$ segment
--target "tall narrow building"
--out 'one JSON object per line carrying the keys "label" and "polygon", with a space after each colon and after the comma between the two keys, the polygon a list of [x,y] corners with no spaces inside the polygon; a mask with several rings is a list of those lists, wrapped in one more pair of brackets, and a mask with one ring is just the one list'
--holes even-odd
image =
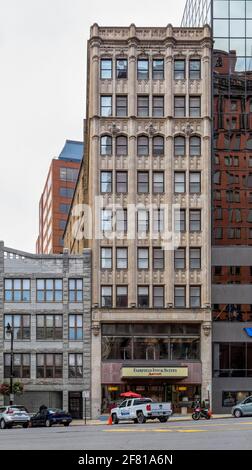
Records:
{"label": "tall narrow building", "polygon": [[[94,23],[88,45],[87,100],[87,114],[85,134],[85,155],[65,233],[65,245],[72,252],[80,252],[86,245],[92,249],[92,417],[108,411],[123,391],[131,390],[154,399],[172,401],[175,412],[190,410],[195,399],[211,400],[211,351],[211,185],[211,32],[208,26],[200,28],[148,27],[100,27]],[[86,208],[83,203],[89,205],[92,211],[92,222],[85,217]]]}

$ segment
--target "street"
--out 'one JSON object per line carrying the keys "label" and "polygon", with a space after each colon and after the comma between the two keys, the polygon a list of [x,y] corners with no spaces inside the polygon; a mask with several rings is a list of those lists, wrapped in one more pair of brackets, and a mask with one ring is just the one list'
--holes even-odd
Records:
{"label": "street", "polygon": [[82,426],[72,425],[68,428],[60,427],[27,429],[17,428],[0,431],[0,450],[14,449],[19,450],[109,450],[132,450],[136,449],[143,450],[240,450],[252,450],[252,417],[239,419],[214,419],[210,421],[199,421],[171,422],[160,424],[159,422],[136,425],[132,423],[125,423],[111,426],[105,425],[92,425]]}

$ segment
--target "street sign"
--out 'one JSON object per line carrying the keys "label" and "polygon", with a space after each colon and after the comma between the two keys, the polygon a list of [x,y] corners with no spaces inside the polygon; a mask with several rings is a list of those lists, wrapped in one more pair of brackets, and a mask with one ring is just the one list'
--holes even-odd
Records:
{"label": "street sign", "polygon": [[82,393],[82,397],[86,399],[89,399],[90,398],[90,394],[89,391],[83,391]]}

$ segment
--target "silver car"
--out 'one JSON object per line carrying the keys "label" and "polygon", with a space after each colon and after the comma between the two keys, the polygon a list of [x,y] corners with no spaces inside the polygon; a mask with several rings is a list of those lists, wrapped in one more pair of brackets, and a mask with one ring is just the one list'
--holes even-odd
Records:
{"label": "silver car", "polygon": [[244,400],[232,407],[232,415],[236,417],[237,418],[239,418],[243,416],[252,416],[252,396],[245,398]]}
{"label": "silver car", "polygon": [[27,410],[24,406],[12,405],[10,406],[4,406],[0,407],[0,428],[3,429],[10,428],[14,426],[19,425],[23,427],[23,428],[27,428],[29,426],[30,418],[30,417]]}

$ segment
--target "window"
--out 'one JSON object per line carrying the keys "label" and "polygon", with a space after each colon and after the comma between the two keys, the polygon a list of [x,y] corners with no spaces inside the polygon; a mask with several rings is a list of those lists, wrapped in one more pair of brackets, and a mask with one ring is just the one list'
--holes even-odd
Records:
{"label": "window", "polygon": [[137,255],[137,265],[138,269],[149,269],[149,248],[138,248]]}
{"label": "window", "polygon": [[69,302],[82,302],[83,300],[83,280],[81,279],[69,279]]}
{"label": "window", "polygon": [[201,97],[191,96],[189,98],[189,113],[190,117],[200,117],[201,115]]}
{"label": "window", "polygon": [[65,213],[66,214],[68,213],[70,208],[70,204],[62,204],[64,203],[60,204],[59,209],[61,213]]}
{"label": "window", "polygon": [[190,232],[196,231],[200,231],[201,229],[201,211],[199,210],[190,210],[189,221],[189,228]]}
{"label": "window", "polygon": [[138,95],[137,100],[137,115],[140,117],[148,117],[149,115],[149,97],[148,95],[142,96],[144,95]]}
{"label": "window", "polygon": [[174,139],[174,155],[177,156],[185,156],[185,138],[182,136],[176,136]]}
{"label": "window", "polygon": [[119,117],[124,117],[128,115],[128,97],[126,96],[116,96],[116,116]]}
{"label": "window", "polygon": [[200,308],[201,304],[201,287],[199,286],[190,286],[190,307],[195,308]]}
{"label": "window", "polygon": [[153,155],[155,156],[164,155],[164,138],[161,136],[156,136],[154,137],[153,138]]}
{"label": "window", "polygon": [[128,249],[126,248],[116,248],[116,269],[127,269],[128,267]]}
{"label": "window", "polygon": [[101,266],[101,269],[112,269],[112,248],[102,247],[101,248],[101,258],[100,262]]}
{"label": "window", "polygon": [[174,116],[177,117],[185,117],[185,96],[175,96],[174,99]]}
{"label": "window", "polygon": [[127,59],[117,59],[116,62],[116,75],[117,79],[127,79],[128,67],[128,63]]}
{"label": "window", "polygon": [[153,269],[157,269],[162,270],[164,269],[164,250],[161,248],[153,248]]}
{"label": "window", "polygon": [[103,193],[111,193],[112,191],[112,172],[110,171],[101,171],[100,176],[100,192]]}
{"label": "window", "polygon": [[177,59],[174,62],[174,79],[177,80],[181,80],[185,79],[185,60],[181,60]]}
{"label": "window", "polygon": [[68,355],[69,360],[68,377],[71,378],[82,378],[83,376],[83,355],[79,353],[72,354],[72,353]]}
{"label": "window", "polygon": [[182,269],[182,270],[186,268],[186,252],[185,248],[179,248],[174,251],[174,269]]}
{"label": "window", "polygon": [[143,234],[141,233],[146,234],[149,230],[149,211],[145,209],[139,209],[137,213],[137,229],[138,233]]}
{"label": "window", "polygon": [[153,59],[152,66],[152,77],[155,81],[156,79],[163,80],[164,78],[164,60],[162,59]]}
{"label": "window", "polygon": [[112,96],[110,95],[102,96],[101,97],[101,105],[100,103],[101,111],[101,116],[104,117],[108,117],[112,116]]}
{"label": "window", "polygon": [[105,155],[111,156],[112,154],[112,137],[107,135],[103,136],[102,136],[100,140],[100,153],[102,156]]}
{"label": "window", "polygon": [[128,307],[128,287],[126,286],[116,286],[116,306],[120,308],[124,308]]}
{"label": "window", "polygon": [[107,307],[105,308],[112,307],[112,286],[101,286],[101,307]]}
{"label": "window", "polygon": [[164,191],[164,172],[153,172],[153,193],[163,193]]}
{"label": "window", "polygon": [[201,138],[197,136],[193,136],[190,138],[189,153],[190,157],[196,156],[200,156],[201,154]]}
{"label": "window", "polygon": [[63,336],[63,324],[62,315],[37,315],[36,318],[36,339],[39,340],[62,340]]}
{"label": "window", "polygon": [[5,302],[30,302],[30,279],[5,279],[4,282],[4,290],[5,290],[4,294]]}
{"label": "window", "polygon": [[189,183],[190,193],[200,193],[201,191],[201,173],[199,172],[190,172],[189,175]]}
{"label": "window", "polygon": [[201,248],[190,248],[190,269],[201,269]]}
{"label": "window", "polygon": [[13,330],[13,337],[15,341],[20,340],[26,340],[30,339],[30,315],[9,314],[4,316],[4,336],[7,340],[11,338],[11,335],[7,333],[6,329],[9,323]]}
{"label": "window", "polygon": [[185,193],[186,188],[185,187],[185,173],[183,172],[175,172],[174,177],[174,192],[177,193]]}
{"label": "window", "polygon": [[120,136],[116,137],[116,156],[126,156],[128,153],[128,144],[127,137],[125,136]]}
{"label": "window", "polygon": [[70,342],[71,341],[81,341],[83,338],[83,316],[78,314],[70,314],[69,317],[68,334]]}
{"label": "window", "polygon": [[185,286],[175,286],[174,289],[174,303],[176,308],[185,308],[186,304],[185,302],[186,296],[185,297],[186,291],[186,290]]}
{"label": "window", "polygon": [[175,210],[174,213],[174,227],[176,232],[183,232],[186,230],[185,215],[185,209],[180,209],[182,210]]}
{"label": "window", "polygon": [[116,192],[119,193],[127,193],[128,191],[128,173],[125,171],[122,172],[118,171],[116,173]]}
{"label": "window", "polygon": [[77,181],[79,171],[78,169],[61,167],[60,170],[60,180],[64,181],[75,182]]}
{"label": "window", "polygon": [[164,287],[162,286],[153,286],[153,307],[158,308],[164,308]]}
{"label": "window", "polygon": [[137,79],[140,80],[148,80],[149,78],[149,60],[147,59],[138,59],[137,64]]}
{"label": "window", "polygon": [[112,60],[110,59],[101,59],[100,64],[100,75],[101,79],[112,79]]}
{"label": "window", "polygon": [[138,286],[137,293],[138,291],[138,307],[141,308],[145,308],[149,307],[149,287],[147,286]]}
{"label": "window", "polygon": [[37,372],[37,378],[62,378],[63,374],[63,355],[61,354],[37,354],[37,362],[36,366]]}
{"label": "window", "polygon": [[[20,354],[14,353],[13,356],[13,367],[12,371],[15,378],[30,378],[30,354]],[[8,354],[4,354],[4,378],[10,378],[11,372],[11,354],[7,353]]]}
{"label": "window", "polygon": [[127,209],[120,209],[116,210],[116,229],[117,233],[121,232],[122,233],[127,233]]}
{"label": "window", "polygon": [[153,117],[163,117],[164,115],[164,97],[162,96],[153,96],[153,106],[152,113]]}
{"label": "window", "polygon": [[149,191],[149,173],[147,172],[138,172],[137,175],[137,189],[138,193],[148,193]]}
{"label": "window", "polygon": [[153,212],[153,233],[155,234],[159,234],[163,232],[164,230],[164,209],[154,209]]}
{"label": "window", "polygon": [[67,188],[61,187],[59,191],[60,196],[66,198],[72,198],[74,193],[74,188]]}
{"label": "window", "polygon": [[140,156],[148,156],[149,154],[149,138],[146,136],[138,136],[137,141],[137,155]]}
{"label": "window", "polygon": [[65,230],[66,224],[66,220],[60,220],[59,223],[59,227],[61,230]]}
{"label": "window", "polygon": [[113,218],[112,214],[112,210],[106,209],[102,209],[101,212],[101,230],[105,232],[106,231],[111,231],[112,229],[112,218]]}
{"label": "window", "polygon": [[62,302],[63,298],[63,283],[62,279],[37,279],[36,283],[37,291],[37,302]]}
{"label": "window", "polygon": [[201,78],[201,60],[199,59],[191,59],[189,62],[189,78],[192,80],[196,80]]}

